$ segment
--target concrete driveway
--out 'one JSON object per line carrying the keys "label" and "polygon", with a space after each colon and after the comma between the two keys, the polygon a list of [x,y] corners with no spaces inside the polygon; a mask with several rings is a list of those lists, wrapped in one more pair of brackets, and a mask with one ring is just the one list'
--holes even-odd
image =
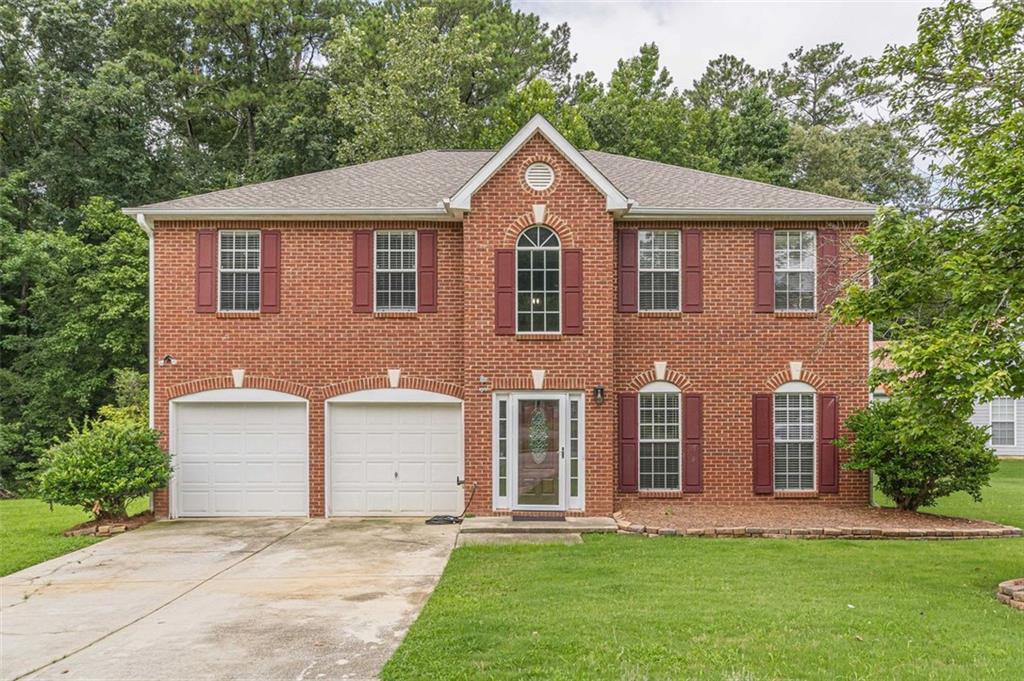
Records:
{"label": "concrete driveway", "polygon": [[4,679],[132,679],[360,679],[374,677],[392,654],[439,579],[455,539],[456,526],[426,526],[421,519],[294,519],[234,519],[226,520],[184,520],[156,523],[0,579],[2,614],[0,621],[0,675]]}

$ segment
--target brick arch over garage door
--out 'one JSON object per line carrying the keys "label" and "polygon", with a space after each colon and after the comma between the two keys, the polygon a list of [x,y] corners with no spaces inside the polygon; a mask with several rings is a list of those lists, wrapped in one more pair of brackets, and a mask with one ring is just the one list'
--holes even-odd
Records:
{"label": "brick arch over garage door", "polygon": [[[325,400],[338,396],[365,390],[385,389],[390,387],[387,376],[373,376],[360,379],[355,379],[329,384],[323,387],[321,392]],[[408,376],[403,374],[400,378],[398,388],[418,390],[440,394],[462,399],[464,392],[461,386],[455,384],[427,378]]]}

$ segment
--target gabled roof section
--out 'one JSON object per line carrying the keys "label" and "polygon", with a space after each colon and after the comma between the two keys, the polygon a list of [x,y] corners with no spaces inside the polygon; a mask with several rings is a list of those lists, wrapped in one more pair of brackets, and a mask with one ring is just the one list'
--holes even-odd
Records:
{"label": "gabled roof section", "polygon": [[444,202],[451,210],[470,211],[473,194],[482,186],[535,134],[540,134],[550,143],[592,184],[606,197],[606,210],[620,212],[628,210],[630,203],[626,196],[578,150],[541,115],[537,113],[453,195]]}

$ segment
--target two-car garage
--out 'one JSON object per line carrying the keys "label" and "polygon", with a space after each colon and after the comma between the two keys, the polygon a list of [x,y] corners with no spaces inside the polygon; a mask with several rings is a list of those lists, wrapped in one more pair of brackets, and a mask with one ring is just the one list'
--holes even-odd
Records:
{"label": "two-car garage", "polygon": [[[171,402],[173,472],[171,515],[176,517],[245,516],[304,516],[309,514],[309,410],[313,406],[301,397],[274,391],[245,388],[214,390],[181,397]],[[462,405],[457,398],[418,390],[378,389],[342,395],[324,403],[326,456],[324,463],[325,505],[328,515],[395,515],[418,516],[460,512],[462,493],[456,481],[463,473]]]}

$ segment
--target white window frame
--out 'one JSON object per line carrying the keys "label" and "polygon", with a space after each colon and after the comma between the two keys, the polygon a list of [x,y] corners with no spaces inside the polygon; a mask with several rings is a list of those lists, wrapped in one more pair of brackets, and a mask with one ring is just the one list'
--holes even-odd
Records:
{"label": "white window frame", "polygon": [[[1017,444],[1017,403],[1015,399],[1007,397],[996,397],[989,404],[989,416],[990,436],[989,441],[991,446],[996,447],[1015,447]],[[992,427],[994,422],[993,417],[993,408],[997,400],[1006,400],[1010,402],[1012,419],[1011,421],[1000,420],[999,423],[1012,423],[1011,436],[1011,442],[1007,443],[996,443],[994,440],[994,434]]]}
{"label": "white window frame", "polygon": [[[774,230],[773,235],[773,309],[777,312],[816,312],[818,304],[818,257],[817,253],[818,245],[818,234],[816,230],[806,229],[787,229],[785,230]],[[809,271],[812,275],[812,305],[808,308],[778,307],[776,297],[778,287],[774,276],[781,273],[805,273]],[[811,250],[811,255],[814,263],[810,269],[803,268],[777,267],[775,258],[777,250],[776,243],[780,235],[787,234],[787,242],[790,234],[809,233],[813,235],[813,244]],[[787,243],[787,251],[790,250]]]}
{"label": "white window frame", "polygon": [[[217,230],[217,251],[216,255],[217,265],[217,288],[216,292],[218,312],[241,312],[256,313],[261,311],[262,291],[262,280],[261,276],[262,266],[262,234],[260,230],[242,229],[237,230],[231,229]],[[255,309],[223,308],[221,294],[223,273],[239,273],[250,274],[255,273],[257,277],[257,305]],[[222,235],[227,233],[248,235],[257,234],[257,265],[255,269],[247,268],[224,268],[221,261],[222,243]]]}
{"label": "white window frame", "polygon": [[[638,489],[643,492],[651,492],[660,493],[681,491],[683,482],[683,403],[682,394],[678,387],[666,381],[656,381],[643,387],[639,392],[637,403],[637,475]],[[674,441],[677,445],[677,487],[644,487],[640,485],[641,473],[642,448],[645,443],[670,443]],[[678,417],[677,428],[677,438],[653,438],[643,439],[642,434],[642,410],[643,395],[672,394],[676,396]]]}
{"label": "white window frame", "polygon": [[[817,391],[807,383],[792,381],[781,386],[773,393],[772,408],[772,478],[774,492],[813,492],[818,490],[818,412],[819,408]],[[779,441],[775,433],[776,397],[780,394],[811,394],[812,424],[812,434],[810,440],[812,447],[812,485],[807,488],[797,488],[787,487],[781,488],[776,485],[775,462]],[[784,440],[783,443],[802,442],[807,442],[807,440]]]}
{"label": "white window frame", "polygon": [[[391,229],[389,230],[374,230],[373,235],[373,294],[374,312],[418,312],[418,235],[416,230],[405,230]],[[383,307],[378,305],[378,290],[377,277],[378,273],[398,273],[405,274],[411,270],[404,268],[397,269],[387,268],[378,268],[377,260],[378,246],[378,235],[385,235],[390,236],[395,234],[402,235],[412,234],[413,238],[413,263],[412,267],[413,281],[413,307],[399,307],[387,306]]]}
{"label": "white window frame", "polygon": [[[562,331],[563,317],[562,291],[564,286],[563,276],[561,239],[556,231],[546,224],[536,223],[522,230],[517,237],[514,251],[515,257],[515,327],[517,335],[560,335]],[[556,255],[556,261],[558,276],[558,284],[556,292],[558,303],[558,314],[557,330],[552,331],[520,330],[519,325],[520,310],[519,305],[519,255],[520,251],[541,252],[555,251]],[[537,227],[549,230],[553,235],[557,246],[530,246],[522,247],[518,244],[526,232]],[[531,272],[533,271],[531,263]],[[530,312],[531,315],[536,313]]]}
{"label": "white window frame", "polygon": [[[681,268],[683,255],[682,235],[681,230],[663,229],[638,230],[637,247],[637,303],[639,312],[677,312],[681,311],[682,291],[682,272]],[[677,278],[676,307],[652,308],[644,308],[642,303],[643,297],[643,292],[641,284],[643,273],[675,273]],[[676,234],[676,248],[677,260],[675,268],[665,267],[660,268],[652,267],[643,267],[641,255],[643,250],[643,234],[653,234],[659,232]]]}

